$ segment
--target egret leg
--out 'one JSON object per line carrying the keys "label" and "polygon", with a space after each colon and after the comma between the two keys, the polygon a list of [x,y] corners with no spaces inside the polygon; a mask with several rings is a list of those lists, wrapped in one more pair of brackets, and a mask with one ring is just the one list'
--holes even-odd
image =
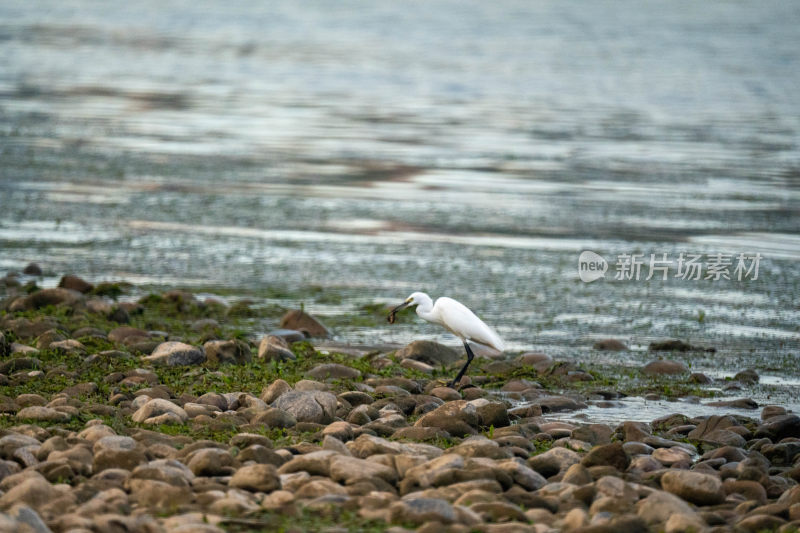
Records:
{"label": "egret leg", "polygon": [[453,380],[448,386],[454,388],[460,381],[463,376],[466,372],[468,368],[474,357],[473,353],[466,341],[464,341],[464,346],[466,350],[467,354],[467,361]]}

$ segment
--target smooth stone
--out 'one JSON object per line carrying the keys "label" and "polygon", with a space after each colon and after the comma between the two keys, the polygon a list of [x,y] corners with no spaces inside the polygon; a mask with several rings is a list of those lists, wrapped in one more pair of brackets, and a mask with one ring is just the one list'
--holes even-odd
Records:
{"label": "smooth stone", "polygon": [[330,332],[328,328],[322,324],[319,320],[301,310],[290,310],[280,319],[280,327],[286,329],[298,330],[308,337],[318,337],[325,338],[330,336]]}
{"label": "smooth stone", "polygon": [[203,350],[181,342],[173,341],[168,341],[158,345],[149,356],[142,357],[142,360],[156,365],[173,366],[182,366],[197,365],[205,362],[206,356]]}
{"label": "smooth stone", "polygon": [[424,340],[416,340],[396,352],[396,357],[400,359],[410,359],[417,360],[437,368],[443,366],[448,366],[460,360],[462,355],[451,348],[436,342]]}
{"label": "smooth stone", "polygon": [[272,404],[272,407],[284,410],[295,418],[299,422],[311,422],[325,424],[332,422],[336,414],[337,404],[336,396],[328,392],[318,391],[289,391],[279,396]]}
{"label": "smooth stone", "polygon": [[720,503],[725,500],[725,494],[722,488],[722,483],[719,478],[713,475],[681,470],[670,470],[661,477],[661,486],[667,491],[680,497],[685,500],[698,505],[712,505]]}
{"label": "smooth stone", "polygon": [[270,464],[255,464],[241,467],[234,474],[228,483],[230,487],[248,491],[269,493],[282,488],[276,467]]}

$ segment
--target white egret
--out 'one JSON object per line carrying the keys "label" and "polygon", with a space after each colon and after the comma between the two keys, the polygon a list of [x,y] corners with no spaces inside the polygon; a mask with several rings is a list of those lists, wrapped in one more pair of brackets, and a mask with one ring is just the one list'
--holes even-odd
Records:
{"label": "white egret", "polygon": [[497,333],[460,302],[448,297],[440,297],[435,302],[424,292],[414,292],[401,304],[393,309],[387,318],[390,323],[394,323],[396,313],[406,307],[416,306],[416,314],[426,321],[440,325],[461,339],[464,345],[467,355],[467,362],[448,386],[453,387],[460,381],[474,357],[468,341],[488,346],[502,352],[504,348],[504,343]]}

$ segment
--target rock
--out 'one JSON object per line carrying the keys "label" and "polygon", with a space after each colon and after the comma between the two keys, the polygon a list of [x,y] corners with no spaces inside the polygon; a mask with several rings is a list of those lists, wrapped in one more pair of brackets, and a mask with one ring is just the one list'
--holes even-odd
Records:
{"label": "rock", "polygon": [[30,262],[32,263],[27,264],[23,270],[23,274],[31,276],[42,276],[43,272],[42,268],[35,262]]}
{"label": "rock", "polygon": [[543,487],[547,482],[545,478],[539,473],[515,460],[499,461],[495,464],[495,468],[504,472],[512,478],[513,482],[530,491],[536,491]]}
{"label": "rock", "polygon": [[408,358],[423,362],[435,367],[448,366],[460,360],[461,356],[458,352],[448,347],[433,341],[422,340],[414,341],[403,348],[397,351],[396,356],[400,359]]}
{"label": "rock", "polygon": [[460,444],[453,447],[448,450],[449,453],[453,453],[461,455],[466,458],[475,457],[484,457],[492,459],[503,459],[511,457],[511,453],[506,448],[502,448],[494,441],[488,439],[480,434],[466,439]]}
{"label": "rock", "polygon": [[151,424],[172,423],[183,423],[188,419],[188,415],[184,409],[165,399],[156,398],[148,401],[137,410],[132,416],[132,420],[135,422]]}
{"label": "rock", "polygon": [[717,476],[690,471],[672,469],[665,473],[661,478],[661,486],[667,491],[680,497],[685,500],[698,505],[712,505],[723,502],[725,498],[725,494],[722,488],[722,483]]}
{"label": "rock", "polygon": [[181,342],[173,341],[160,343],[150,355],[141,359],[156,365],[171,366],[180,366],[197,365],[202,363],[206,360],[206,356],[203,350]]}
{"label": "rock", "polygon": [[420,417],[414,425],[417,427],[437,427],[442,429],[454,436],[461,437],[469,435],[477,434],[477,429],[480,425],[480,419],[478,415],[476,407],[466,400],[455,400],[447,403]]}
{"label": "rock", "polygon": [[252,356],[250,346],[246,343],[238,339],[234,340],[214,340],[208,341],[202,346],[206,357],[206,361],[212,364],[242,364],[252,361]]}
{"label": "rock", "polygon": [[597,350],[620,351],[628,349],[626,345],[620,341],[615,339],[601,339],[603,340],[596,341],[593,346],[593,349]]}
{"label": "rock", "polygon": [[12,302],[8,309],[12,312],[26,311],[38,309],[51,305],[56,306],[62,305],[67,306],[73,306],[84,299],[83,295],[79,292],[63,288],[52,288],[50,289],[42,289],[25,296],[18,298]]}
{"label": "rock", "polygon": [[134,469],[139,465],[147,462],[145,454],[139,449],[138,444],[133,438],[125,436],[109,435],[98,439],[94,444],[93,449],[94,458],[93,467],[93,472],[97,473],[110,468],[119,468],[130,471]]}
{"label": "rock", "polygon": [[40,508],[54,500],[59,496],[59,491],[43,478],[40,476],[36,477],[30,477],[11,488],[0,497],[0,509],[8,509],[15,504],[21,503],[36,509]]}
{"label": "rock", "polygon": [[694,430],[690,431],[687,435],[689,439],[698,440],[714,444],[743,447],[745,443],[743,437],[727,429],[739,425],[734,417],[727,415],[713,415],[702,421]]}
{"label": "rock", "polygon": [[439,398],[445,402],[450,401],[458,400],[462,399],[461,394],[457,391],[449,387],[436,387],[430,390],[430,395]]}
{"label": "rock", "polygon": [[554,365],[553,359],[549,356],[545,354],[536,352],[527,352],[520,355],[517,361],[524,366],[532,366],[538,374],[546,373],[548,369]]}
{"label": "rock", "polygon": [[339,454],[329,450],[322,450],[300,455],[294,457],[278,469],[278,473],[282,475],[297,472],[304,472],[310,475],[317,475],[330,477],[330,468],[331,458]]}
{"label": "rock", "polygon": [[760,505],[764,505],[767,500],[767,494],[762,484],[755,481],[747,480],[739,480],[728,478],[723,483],[723,489],[726,495],[733,494],[740,494],[747,500],[751,500],[755,501]]}
{"label": "rock", "polygon": [[689,376],[688,381],[694,384],[708,384],[712,383],[712,379],[703,373],[698,372],[694,372]]}
{"label": "rock", "polygon": [[10,355],[11,351],[11,345],[2,331],[0,331],[0,358],[4,359]]}
{"label": "rock", "polygon": [[621,472],[625,471],[630,463],[630,459],[623,448],[623,444],[619,441],[608,444],[595,446],[581,461],[581,464],[588,468],[595,466],[610,466],[617,469]]}
{"label": "rock", "polygon": [[777,416],[786,415],[787,411],[785,407],[777,405],[767,405],[762,408],[761,415],[761,420],[765,421],[773,417]]}
{"label": "rock", "polygon": [[669,520],[671,516],[678,514],[694,517],[696,513],[687,503],[678,497],[668,492],[656,490],[652,492],[645,498],[636,503],[637,515],[642,518],[650,525],[664,524]]}
{"label": "rock", "polygon": [[648,348],[651,351],[678,351],[682,352],[691,351],[716,351],[712,348],[705,348],[691,345],[683,341],[674,339],[673,340],[669,340],[651,343]]}
{"label": "rock", "polygon": [[351,426],[348,422],[340,421],[329,424],[323,431],[323,435],[333,437],[342,442],[346,442],[353,439],[354,433]]}
{"label": "rock", "polygon": [[306,339],[306,335],[299,331],[290,329],[277,329],[277,330],[268,331],[267,335],[271,336],[275,336],[283,338],[286,342],[290,344],[294,342],[302,341]]}
{"label": "rock", "polygon": [[734,376],[734,380],[747,385],[752,385],[758,383],[760,379],[758,374],[756,370],[751,368],[739,372]]}
{"label": "rock", "polygon": [[708,529],[704,521],[698,515],[673,514],[668,519],[664,527],[664,533],[704,532]]}
{"label": "rock", "polygon": [[559,473],[563,473],[572,465],[581,462],[581,456],[575,452],[565,448],[555,447],[543,453],[529,458],[527,462],[531,468],[546,477],[550,477]]}
{"label": "rock", "polygon": [[72,354],[85,354],[87,350],[85,345],[78,341],[73,339],[67,339],[62,341],[58,341],[50,343],[49,348],[63,353]]}
{"label": "rock", "polygon": [[295,360],[296,358],[293,352],[289,349],[288,344],[282,337],[267,335],[261,341],[259,345],[257,357],[266,361],[276,360],[277,361],[284,361]]}
{"label": "rock", "polygon": [[456,520],[456,513],[452,505],[447,500],[432,498],[410,498],[399,501],[393,503],[389,510],[391,523],[397,523],[419,525],[429,522],[434,521],[444,524],[453,524]]}
{"label": "rock", "polygon": [[775,531],[787,522],[779,517],[766,514],[755,514],[744,518],[737,523],[736,524],[736,531],[757,533],[771,531]]}
{"label": "rock", "polygon": [[75,275],[64,275],[61,279],[58,286],[62,288],[73,290],[82,293],[89,293],[94,287],[94,285]]}
{"label": "rock", "polygon": [[269,408],[252,419],[252,424],[263,424],[270,428],[290,428],[297,425],[297,420],[294,416],[283,409],[273,408]]}
{"label": "rock", "polygon": [[506,406],[503,402],[495,401],[490,401],[483,398],[469,401],[470,404],[475,406],[479,419],[480,426],[487,428],[492,427],[496,428],[505,427],[510,426],[510,421]]}
{"label": "rock", "polygon": [[42,368],[42,362],[38,358],[30,357],[18,357],[0,362],[0,373],[5,374],[21,370],[38,369]]}
{"label": "rock", "polygon": [[427,374],[433,374],[435,369],[433,366],[423,362],[412,359],[407,358],[400,361],[400,365],[401,367]]}
{"label": "rock", "polygon": [[430,458],[435,458],[442,455],[442,450],[435,446],[418,443],[401,443],[366,434],[362,434],[353,441],[347,443],[347,447],[355,457],[364,458],[379,454],[396,455],[415,455],[424,456]]}
{"label": "rock", "polygon": [[593,480],[591,473],[586,467],[579,463],[575,463],[567,468],[562,478],[562,482],[577,485],[585,485],[591,483]]}
{"label": "rock", "polygon": [[572,431],[571,437],[575,439],[587,442],[591,444],[608,444],[611,442],[612,432],[608,426],[604,424],[592,424],[579,427]]}
{"label": "rock", "polygon": [[670,448],[658,448],[652,452],[652,457],[665,466],[671,466],[674,464],[691,464],[691,456],[689,452],[683,448],[675,446]]}
{"label": "rock", "polygon": [[765,437],[769,438],[775,442],[785,438],[800,438],[800,417],[795,414],[786,414],[784,415],[777,415],[771,417],[758,427],[755,433],[756,438]]}
{"label": "rock", "polygon": [[379,478],[390,484],[394,484],[397,480],[397,473],[394,469],[382,464],[376,462],[363,459],[336,454],[330,460],[330,477],[335,481],[343,483],[347,485],[351,485],[360,480],[369,480],[375,478]]}
{"label": "rock", "polygon": [[150,336],[147,331],[128,326],[120,326],[110,331],[107,336],[110,341],[119,344],[124,344],[128,338],[149,338]]}
{"label": "rock", "polygon": [[66,338],[61,332],[55,329],[44,332],[36,339],[36,347],[41,350],[49,348],[52,343],[65,340]]}
{"label": "rock", "polygon": [[757,409],[759,405],[755,401],[749,398],[739,398],[741,399],[727,400],[722,401],[710,402],[706,403],[705,405],[716,407],[729,407],[743,409]]}
{"label": "rock", "polygon": [[190,470],[197,476],[219,476],[230,475],[234,470],[232,467],[233,459],[230,453],[226,450],[215,448],[205,448],[193,452],[187,464]]}
{"label": "rock", "polygon": [[361,372],[357,370],[340,364],[332,363],[322,364],[316,366],[306,374],[310,377],[318,380],[337,379],[356,379],[361,377]]}
{"label": "rock", "polygon": [[283,394],[291,390],[291,386],[285,381],[281,379],[277,379],[263,389],[260,398],[263,401],[268,404],[272,404],[276,400]]}
{"label": "rock", "polygon": [[297,330],[302,332],[309,337],[320,337],[325,338],[330,336],[330,330],[315,318],[301,310],[290,310],[281,318],[280,325],[281,328]]}
{"label": "rock", "polygon": [[336,414],[337,400],[333,394],[321,391],[290,391],[281,395],[272,403],[272,407],[282,409],[289,413],[299,422],[310,422],[322,424],[327,424],[333,421]]}
{"label": "rock", "polygon": [[646,375],[656,376],[659,375],[673,375],[687,373],[689,368],[682,362],[669,360],[656,360],[649,363],[642,368],[642,373]]}
{"label": "rock", "polygon": [[274,465],[267,464],[257,464],[240,467],[231,478],[229,482],[229,487],[255,492],[260,492],[269,493],[281,488],[280,478]]}
{"label": "rock", "polygon": [[533,405],[537,405],[541,407],[543,413],[548,413],[568,411],[572,411],[585,408],[588,406],[584,403],[565,396],[544,396],[535,399],[530,403]]}
{"label": "rock", "polygon": [[20,420],[31,420],[57,422],[64,422],[71,419],[71,415],[67,413],[49,407],[41,406],[32,406],[21,409],[17,413],[16,418]]}

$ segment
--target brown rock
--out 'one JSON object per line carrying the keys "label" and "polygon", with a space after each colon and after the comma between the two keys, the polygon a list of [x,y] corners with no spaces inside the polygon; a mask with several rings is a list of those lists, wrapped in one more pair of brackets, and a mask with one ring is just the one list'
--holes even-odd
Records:
{"label": "brown rock", "polygon": [[280,323],[280,327],[300,331],[309,337],[320,337],[325,338],[330,336],[330,331],[320,322],[315,318],[301,310],[291,310],[282,317]]}
{"label": "brown rock", "polygon": [[206,357],[206,361],[212,364],[243,364],[251,361],[252,357],[250,346],[241,340],[236,339],[234,340],[214,340],[208,341],[202,346]]}
{"label": "brown rock", "polygon": [[646,375],[672,375],[688,373],[688,368],[683,362],[668,360],[655,360],[657,361],[652,361],[643,367],[642,372]]}
{"label": "brown rock", "polygon": [[622,351],[628,349],[626,345],[620,341],[616,339],[603,339],[594,343],[593,348],[597,350]]}
{"label": "brown rock", "polygon": [[662,487],[667,491],[680,497],[685,500],[698,505],[713,505],[724,501],[725,496],[720,479],[716,476],[697,472],[673,469],[665,473],[661,478]]}
{"label": "brown rock", "polygon": [[62,288],[73,290],[82,293],[89,293],[94,287],[94,285],[75,275],[64,275],[61,279],[58,286]]}
{"label": "brown rock", "polygon": [[460,359],[461,355],[453,349],[433,341],[419,340],[409,344],[397,352],[396,356],[401,359],[407,358],[417,360],[436,367],[447,366],[454,363]]}

